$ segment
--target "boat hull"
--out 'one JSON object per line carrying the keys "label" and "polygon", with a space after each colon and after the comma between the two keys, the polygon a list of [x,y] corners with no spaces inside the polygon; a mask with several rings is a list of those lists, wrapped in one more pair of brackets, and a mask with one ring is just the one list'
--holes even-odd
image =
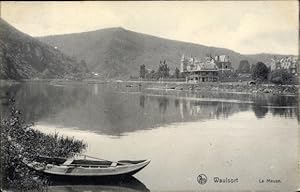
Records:
{"label": "boat hull", "polygon": [[135,164],[125,164],[116,166],[102,167],[102,168],[95,166],[86,167],[82,166],[74,166],[70,165],[66,166],[62,165],[57,165],[47,164],[47,166],[46,167],[42,169],[38,169],[34,166],[29,164],[29,166],[45,175],[49,177],[64,178],[68,177],[72,179],[87,179],[96,178],[100,179],[107,178],[111,179],[115,178],[126,177],[131,176],[138,172],[150,163],[150,160],[145,160]]}

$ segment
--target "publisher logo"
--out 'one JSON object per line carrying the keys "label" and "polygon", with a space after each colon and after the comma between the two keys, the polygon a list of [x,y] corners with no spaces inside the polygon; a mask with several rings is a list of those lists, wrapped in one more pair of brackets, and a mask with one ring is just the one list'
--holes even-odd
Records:
{"label": "publisher logo", "polygon": [[198,174],[197,180],[199,184],[204,185],[207,181],[207,176],[204,174],[200,174],[199,176]]}

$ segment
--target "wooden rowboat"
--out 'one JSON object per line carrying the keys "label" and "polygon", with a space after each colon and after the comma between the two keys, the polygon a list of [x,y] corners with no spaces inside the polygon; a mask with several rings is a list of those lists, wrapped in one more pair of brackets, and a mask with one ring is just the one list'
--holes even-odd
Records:
{"label": "wooden rowboat", "polygon": [[[116,162],[112,161],[104,160],[96,158],[89,156],[84,155],[83,154],[84,158],[64,158],[54,157],[56,158],[50,157],[40,156],[29,162],[25,160],[24,163],[31,168],[35,170],[43,173],[50,176],[77,177],[109,177],[130,176],[136,173],[142,169],[150,163],[150,160],[137,160],[139,161],[121,160]],[[91,158],[93,159],[87,159],[87,157]]]}

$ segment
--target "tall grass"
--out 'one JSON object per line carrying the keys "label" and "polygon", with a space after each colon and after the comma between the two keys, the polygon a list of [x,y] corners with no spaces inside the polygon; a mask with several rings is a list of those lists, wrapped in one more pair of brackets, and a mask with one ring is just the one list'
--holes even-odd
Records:
{"label": "tall grass", "polygon": [[16,108],[14,99],[10,99],[9,105],[10,111],[9,118],[1,120],[1,173],[0,171],[1,179],[1,189],[11,189],[15,191],[24,191],[31,190],[42,191],[49,183],[47,178],[37,174],[25,165],[22,160],[25,158],[29,160],[41,155],[53,157],[68,157],[72,155],[72,153],[79,153],[87,147],[83,141],[70,137],[59,136],[58,133],[52,134],[45,134],[32,128],[33,124],[27,124],[22,118],[22,113]]}

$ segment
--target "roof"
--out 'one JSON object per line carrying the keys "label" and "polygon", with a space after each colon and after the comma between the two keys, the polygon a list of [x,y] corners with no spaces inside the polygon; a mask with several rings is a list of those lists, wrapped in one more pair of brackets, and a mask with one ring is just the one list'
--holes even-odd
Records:
{"label": "roof", "polygon": [[199,63],[193,66],[187,66],[187,71],[206,71],[210,70],[210,71],[214,70],[213,71],[217,70],[217,67],[215,63],[213,62],[204,62],[206,63],[200,62],[202,63]]}
{"label": "roof", "polygon": [[208,70],[217,69],[217,67],[215,63],[211,63],[205,62],[206,63],[201,63],[200,66],[201,69],[204,70]]}

